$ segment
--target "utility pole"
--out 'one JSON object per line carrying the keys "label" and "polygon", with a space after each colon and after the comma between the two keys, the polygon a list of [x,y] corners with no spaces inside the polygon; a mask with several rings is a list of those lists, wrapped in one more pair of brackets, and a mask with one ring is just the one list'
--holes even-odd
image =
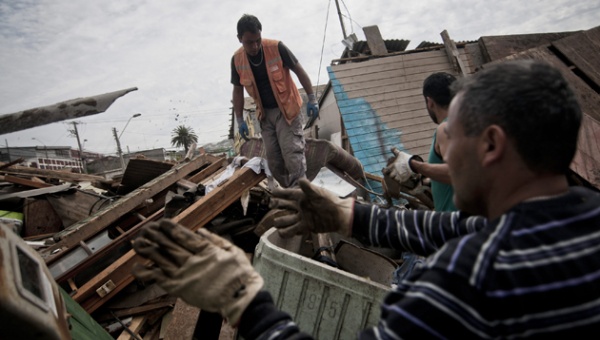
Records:
{"label": "utility pole", "polygon": [[7,163],[10,163],[11,162],[10,151],[7,139],[5,139],[6,149],[8,157],[8,159]]}
{"label": "utility pole", "polygon": [[120,160],[123,172],[125,171],[125,164],[124,160],[120,143],[119,136],[117,135],[117,131],[115,127],[113,127],[113,134],[115,138],[117,145],[117,150]]}
{"label": "utility pole", "polygon": [[347,39],[347,35],[345,29],[345,27],[343,21],[342,16],[339,5],[338,0],[335,1],[338,14],[338,15],[340,22],[343,34],[344,39]]}
{"label": "utility pole", "polygon": [[73,123],[72,121],[73,127],[74,127],[73,132],[77,140],[79,151],[80,160],[82,164],[82,168],[84,173],[87,173],[87,167],[83,156],[83,152],[79,136],[77,126],[78,122],[74,121]]}

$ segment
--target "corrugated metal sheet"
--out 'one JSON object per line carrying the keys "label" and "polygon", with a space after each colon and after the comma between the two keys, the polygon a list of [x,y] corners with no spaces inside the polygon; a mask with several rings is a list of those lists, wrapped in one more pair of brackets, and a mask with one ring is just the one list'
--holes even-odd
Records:
{"label": "corrugated metal sheet", "polygon": [[[433,133],[436,126],[431,120],[426,110],[422,93],[422,84],[425,78],[432,73],[442,71],[454,73],[444,49],[390,56],[357,63],[351,63],[332,66],[328,69],[332,87],[354,155],[361,161],[366,172],[382,177],[381,169],[386,166],[388,158],[392,156],[390,149],[394,147],[427,158]],[[373,191],[382,192],[380,183],[373,181],[371,183]],[[464,49],[459,49],[463,61],[470,70],[468,58],[464,55]]]}
{"label": "corrugated metal sheet", "polygon": [[[411,40],[397,39],[390,39],[388,40],[384,40],[384,43],[388,52],[389,53],[405,51],[407,47]],[[352,49],[355,53],[356,52],[363,54],[371,54],[367,41],[359,41],[354,43]]]}

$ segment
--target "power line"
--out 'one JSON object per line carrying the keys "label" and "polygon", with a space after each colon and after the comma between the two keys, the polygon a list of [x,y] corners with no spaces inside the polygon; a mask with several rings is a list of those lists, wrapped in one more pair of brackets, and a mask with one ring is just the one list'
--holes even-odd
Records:
{"label": "power line", "polygon": [[[329,0],[326,18],[325,26],[323,35],[323,39],[321,52],[319,65],[318,72],[316,87],[315,91],[317,91],[319,86],[322,63],[324,52],[324,48],[326,37],[327,25],[328,27],[329,12],[331,5],[331,0]],[[318,91],[315,96],[318,98]]]}

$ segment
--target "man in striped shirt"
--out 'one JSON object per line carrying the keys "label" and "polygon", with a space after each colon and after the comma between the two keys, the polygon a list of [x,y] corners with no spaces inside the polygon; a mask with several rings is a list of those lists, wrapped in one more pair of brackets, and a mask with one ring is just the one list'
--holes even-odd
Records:
{"label": "man in striped shirt", "polygon": [[[560,72],[547,64],[530,60],[496,64],[456,84],[456,95],[451,104],[446,132],[449,142],[445,156],[455,191],[454,198],[459,212],[397,211],[357,203],[352,199],[342,199],[305,181],[300,181],[300,189],[287,189],[274,192],[273,207],[290,209],[299,213],[277,219],[275,223],[283,236],[306,232],[334,232],[356,237],[371,245],[409,251],[429,257],[423,269],[414,272],[391,291],[382,304],[380,324],[357,335],[362,339],[436,338],[496,338],[592,336],[600,327],[600,194],[582,187],[569,187],[566,174],[575,153],[582,113],[573,93]],[[235,276],[246,294],[232,298],[238,309],[235,320],[244,339],[303,339],[311,337],[301,332],[286,313],[277,310],[268,292],[260,291],[263,282],[257,285],[253,270],[249,269],[244,274]],[[174,289],[183,299],[192,300],[203,291],[199,287],[190,294]],[[176,275],[162,280],[167,284],[178,280]],[[201,308],[210,304],[196,303]]]}

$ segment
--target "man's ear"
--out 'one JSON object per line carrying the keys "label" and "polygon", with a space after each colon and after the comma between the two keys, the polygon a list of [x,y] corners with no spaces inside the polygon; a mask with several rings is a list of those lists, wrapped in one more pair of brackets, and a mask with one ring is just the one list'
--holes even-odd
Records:
{"label": "man's ear", "polygon": [[499,125],[491,125],[484,129],[484,130],[480,136],[480,146],[479,150],[481,155],[481,161],[483,167],[489,166],[501,160],[505,154],[508,141],[505,131]]}
{"label": "man's ear", "polygon": [[435,106],[435,102],[431,97],[427,97],[426,95],[425,99],[426,101],[426,105],[429,110],[433,110]]}

